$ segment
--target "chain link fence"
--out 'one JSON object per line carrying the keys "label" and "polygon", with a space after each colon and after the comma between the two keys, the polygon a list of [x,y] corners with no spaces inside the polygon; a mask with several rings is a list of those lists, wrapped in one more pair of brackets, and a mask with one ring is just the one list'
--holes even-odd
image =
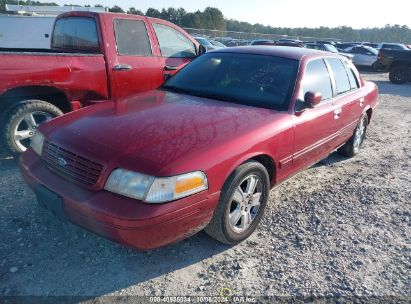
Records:
{"label": "chain link fence", "polygon": [[184,28],[190,35],[202,37],[215,40],[223,43],[228,46],[234,46],[245,45],[249,44],[252,40],[258,40],[262,39],[275,41],[281,39],[292,39],[308,41],[315,41],[319,40],[324,41],[340,41],[340,39],[334,38],[325,38],[311,37],[293,36],[274,34],[252,33],[247,32],[225,31],[205,29],[188,28]]}

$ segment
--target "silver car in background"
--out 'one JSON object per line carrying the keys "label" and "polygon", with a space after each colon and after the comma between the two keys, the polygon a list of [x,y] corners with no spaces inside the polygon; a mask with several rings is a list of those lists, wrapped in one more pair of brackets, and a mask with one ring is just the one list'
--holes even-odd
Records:
{"label": "silver car in background", "polygon": [[370,67],[376,70],[375,65],[376,60],[377,62],[378,50],[376,49],[368,46],[362,45],[355,45],[357,46],[352,46],[345,49],[344,48],[344,52],[354,55],[353,62],[356,66]]}

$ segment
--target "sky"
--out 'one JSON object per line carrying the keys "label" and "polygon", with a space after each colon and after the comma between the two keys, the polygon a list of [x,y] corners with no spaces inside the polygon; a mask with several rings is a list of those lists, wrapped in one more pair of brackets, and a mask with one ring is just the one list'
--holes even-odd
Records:
{"label": "sky", "polygon": [[294,0],[290,1],[282,0],[211,0],[154,0],[148,1],[132,0],[51,0],[61,5],[66,3],[83,5],[88,4],[93,5],[98,3],[104,6],[110,6],[118,5],[125,10],[132,6],[145,12],[150,7],[158,9],[172,7],[176,8],[183,7],[186,11],[191,12],[202,10],[207,6],[218,7],[226,18],[253,23],[259,23],[276,27],[318,27],[322,26],[335,27],[345,25],[355,28],[376,27],[381,27],[387,24],[395,24],[406,25],[411,28],[411,0],[329,0]]}

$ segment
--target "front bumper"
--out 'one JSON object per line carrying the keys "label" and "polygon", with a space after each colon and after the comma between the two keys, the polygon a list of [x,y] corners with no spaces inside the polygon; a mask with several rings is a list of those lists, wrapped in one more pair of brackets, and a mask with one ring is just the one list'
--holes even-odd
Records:
{"label": "front bumper", "polygon": [[89,190],[76,185],[55,174],[46,167],[38,156],[29,148],[20,158],[20,170],[27,184],[33,189],[43,186],[59,196],[63,202],[64,214],[67,219],[95,233],[129,246],[142,250],[150,249],[164,246],[188,237],[203,229],[211,219],[213,211],[218,202],[220,192],[211,194],[206,191],[173,202],[161,204],[149,204],[112,193],[104,190],[96,191]]}

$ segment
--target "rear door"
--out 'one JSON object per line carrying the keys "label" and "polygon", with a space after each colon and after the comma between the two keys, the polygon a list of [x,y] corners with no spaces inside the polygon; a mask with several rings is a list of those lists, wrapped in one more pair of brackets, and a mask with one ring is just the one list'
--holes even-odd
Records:
{"label": "rear door", "polygon": [[146,18],[133,16],[133,19],[121,18],[114,18],[113,23],[117,56],[111,63],[110,69],[113,77],[112,90],[112,97],[116,98],[126,96],[156,88],[162,84],[163,80],[162,69],[161,64],[153,49],[151,42],[154,38],[148,29]]}
{"label": "rear door", "polygon": [[364,102],[364,98],[359,88],[359,80],[354,70],[355,68],[347,61],[336,58],[327,58],[326,61],[332,74],[335,87],[334,94],[335,95],[334,100],[335,111],[339,112],[338,119],[336,115],[336,121],[340,134],[335,148],[345,142],[351,137],[363,110]]}
{"label": "rear door", "polygon": [[355,77],[353,69],[350,66],[349,70],[345,63],[338,58],[327,58],[326,61],[333,79],[334,87],[334,102],[335,112],[340,114],[335,115],[335,122],[340,133],[338,138],[334,147],[335,148],[344,143],[352,134],[358,120],[361,115],[363,99],[361,103],[361,92],[358,90],[359,84]]}
{"label": "rear door", "polygon": [[159,48],[158,50],[160,62],[163,72],[163,78],[166,79],[177,72],[196,57],[196,43],[178,28],[168,23],[157,20],[155,22],[151,22],[154,34],[157,40]]}
{"label": "rear door", "polygon": [[308,166],[314,163],[328,155],[332,151],[338,136],[338,127],[335,109],[333,102],[333,92],[332,83],[326,63],[323,59],[314,59],[307,63],[302,80],[302,86],[301,99],[308,91],[322,93],[323,98],[321,103],[315,107],[307,109],[298,116],[294,116],[295,122],[295,140],[293,162],[295,171]]}

